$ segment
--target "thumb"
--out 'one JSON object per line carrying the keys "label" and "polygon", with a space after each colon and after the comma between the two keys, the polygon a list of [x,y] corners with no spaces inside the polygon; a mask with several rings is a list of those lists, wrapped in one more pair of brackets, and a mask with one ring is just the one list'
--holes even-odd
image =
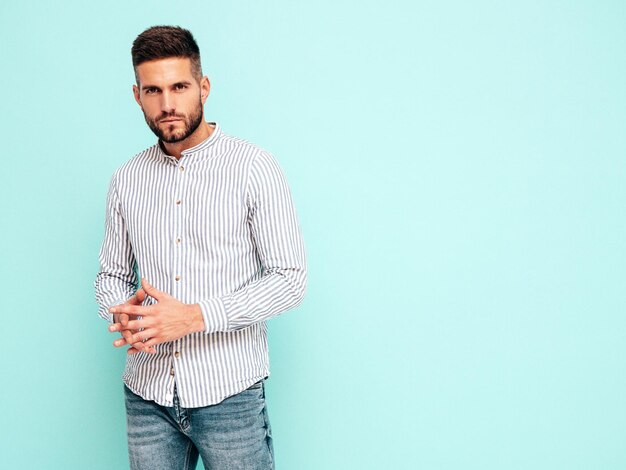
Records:
{"label": "thumb", "polygon": [[144,301],[147,296],[145,291],[142,286],[141,288],[138,289],[136,293],[136,297],[139,304],[140,304]]}
{"label": "thumb", "polygon": [[144,290],[140,287],[135,293],[126,303],[132,305],[140,305],[145,300],[146,296],[146,294]]}
{"label": "thumb", "polygon": [[142,278],[141,283],[142,288],[147,295],[154,298],[154,299],[158,301],[162,299],[164,297],[165,293],[157,289],[153,286],[144,278]]}

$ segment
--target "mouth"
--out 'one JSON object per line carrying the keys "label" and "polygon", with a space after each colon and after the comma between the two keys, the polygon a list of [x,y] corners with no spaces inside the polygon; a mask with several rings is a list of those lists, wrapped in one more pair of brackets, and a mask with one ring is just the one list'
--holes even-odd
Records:
{"label": "mouth", "polygon": [[169,123],[181,121],[181,119],[175,118],[173,119],[168,119],[162,120],[159,122],[165,123]]}

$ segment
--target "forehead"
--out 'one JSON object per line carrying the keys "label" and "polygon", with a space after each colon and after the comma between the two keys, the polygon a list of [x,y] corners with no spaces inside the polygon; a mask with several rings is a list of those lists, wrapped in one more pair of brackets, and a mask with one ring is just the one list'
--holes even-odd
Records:
{"label": "forehead", "polygon": [[142,86],[150,85],[161,86],[166,86],[181,81],[194,81],[191,66],[191,62],[189,58],[183,58],[173,57],[171,58],[160,59],[144,62],[136,67],[137,75]]}

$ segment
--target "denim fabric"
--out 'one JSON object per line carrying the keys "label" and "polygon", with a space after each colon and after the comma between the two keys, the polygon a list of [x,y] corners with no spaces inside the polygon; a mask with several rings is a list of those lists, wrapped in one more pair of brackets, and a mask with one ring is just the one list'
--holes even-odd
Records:
{"label": "denim fabric", "polygon": [[127,428],[130,466],[131,470],[182,470],[195,469],[200,455],[206,470],[274,470],[271,430],[266,407],[264,380],[242,392],[228,398],[219,404],[197,408],[181,408],[175,392],[173,407],[165,407],[143,399],[124,386],[127,415]]}

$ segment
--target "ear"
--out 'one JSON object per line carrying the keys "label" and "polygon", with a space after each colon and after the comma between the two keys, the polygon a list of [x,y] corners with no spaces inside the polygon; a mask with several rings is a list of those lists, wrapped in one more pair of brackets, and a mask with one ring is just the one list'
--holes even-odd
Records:
{"label": "ear", "polygon": [[140,98],[140,91],[137,85],[134,84],[132,88],[133,89],[133,93],[135,100],[140,107],[142,107],[141,101]]}
{"label": "ear", "polygon": [[210,91],[210,82],[207,76],[203,76],[200,82],[201,94],[201,99],[203,105],[206,101],[209,95]]}

